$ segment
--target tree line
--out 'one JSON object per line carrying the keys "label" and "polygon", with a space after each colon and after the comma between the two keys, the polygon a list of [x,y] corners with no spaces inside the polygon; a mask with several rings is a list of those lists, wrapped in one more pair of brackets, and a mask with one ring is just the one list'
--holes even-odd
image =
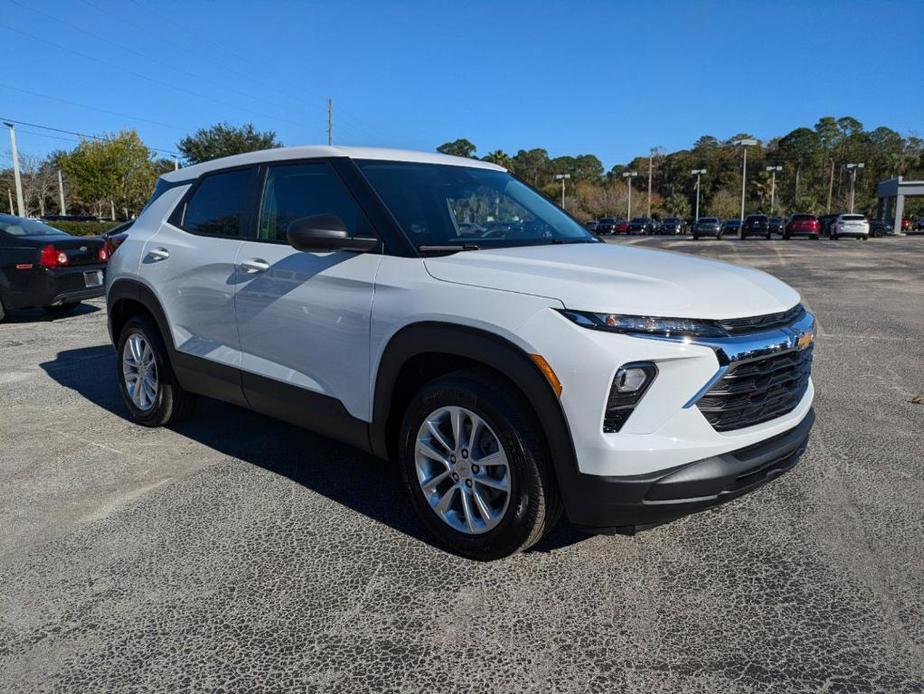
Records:
{"label": "tree line", "polygon": [[[690,148],[667,153],[658,149],[607,170],[595,154],[550,157],[546,148],[519,149],[514,155],[498,149],[479,157],[500,165],[556,202],[560,202],[561,182],[555,175],[567,175],[564,206],[575,216],[586,219],[626,215],[629,190],[625,172],[639,173],[632,181],[632,215],[652,214],[691,217],[696,197],[694,169],[706,169],[701,177],[700,216],[736,217],[739,213],[743,149],[734,142],[754,136],[743,132],[723,140],[704,134]],[[875,214],[877,182],[896,176],[924,179],[924,140],[912,134],[905,136],[885,126],[867,130],[855,117],[821,117],[812,128],[800,127],[787,134],[749,147],[745,212],[770,212],[771,188],[775,214],[799,212],[821,213],[847,210],[850,186],[848,163],[864,163],[856,178],[855,211]],[[58,171],[63,178],[68,213],[127,219],[137,214],[146,202],[158,176],[174,168],[175,161],[149,149],[133,129],[84,139],[71,150],[58,150],[42,158],[20,153],[20,169],[27,215],[59,214]],[[222,123],[190,133],[176,144],[184,166],[238,153],[283,146],[273,131],[258,131],[251,122],[240,126]],[[471,158],[478,157],[477,145],[464,138],[439,145],[438,152]],[[15,201],[12,167],[0,170],[0,195]],[[909,200],[905,208],[909,216],[924,215],[924,200]],[[774,179],[766,166],[781,166]],[[652,180],[650,202],[648,194],[648,169]]]}
{"label": "tree line", "polygon": [[[521,149],[512,155],[497,149],[479,158],[502,166],[555,201],[560,201],[561,181],[554,176],[567,173],[565,207],[578,218],[621,217],[627,215],[628,181],[622,173],[638,172],[632,180],[632,216],[644,216],[649,209],[648,188],[649,166],[652,180],[650,206],[653,215],[692,217],[695,206],[696,177],[690,173],[698,168],[707,170],[700,178],[700,214],[734,219],[739,215],[742,174],[742,147],[733,143],[745,139],[758,139],[747,133],[738,133],[724,140],[708,135],[701,136],[690,148],[668,153],[657,150],[606,170],[599,158],[592,154],[550,157],[545,148]],[[848,209],[850,188],[849,163],[863,163],[856,176],[855,211],[874,216],[876,209],[876,186],[880,181],[900,175],[913,178],[924,178],[924,140],[914,135],[904,136],[886,126],[868,130],[855,117],[821,117],[812,128],[800,127],[787,134],[748,148],[745,212],[770,212],[772,192],[774,214],[839,212]],[[477,157],[477,146],[463,138],[440,145],[436,151],[464,157]],[[908,215],[924,214],[924,200],[907,200]],[[766,170],[767,166],[782,166],[774,175]]]}

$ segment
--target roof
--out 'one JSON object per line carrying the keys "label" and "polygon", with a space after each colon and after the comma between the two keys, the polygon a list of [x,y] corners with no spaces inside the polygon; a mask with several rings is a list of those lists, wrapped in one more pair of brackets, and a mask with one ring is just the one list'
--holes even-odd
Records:
{"label": "roof", "polygon": [[479,168],[500,171],[506,171],[503,167],[479,160],[434,153],[394,149],[314,145],[277,148],[245,153],[208,161],[164,174],[161,178],[168,182],[175,183],[193,179],[207,172],[219,169],[268,162],[331,157],[438,164]]}

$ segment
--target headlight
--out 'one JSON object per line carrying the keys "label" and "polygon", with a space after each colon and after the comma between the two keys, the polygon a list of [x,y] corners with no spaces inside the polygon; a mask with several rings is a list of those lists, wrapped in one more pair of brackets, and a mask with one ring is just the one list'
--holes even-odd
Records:
{"label": "headlight", "polygon": [[680,318],[670,318],[586,312],[570,310],[561,310],[563,315],[577,324],[588,328],[620,333],[674,337],[682,336],[697,337],[724,337],[728,334],[719,326],[709,321]]}

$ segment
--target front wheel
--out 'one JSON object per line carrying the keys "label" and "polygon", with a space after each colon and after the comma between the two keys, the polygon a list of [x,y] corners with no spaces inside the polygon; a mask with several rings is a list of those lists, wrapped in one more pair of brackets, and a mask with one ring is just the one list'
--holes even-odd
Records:
{"label": "front wheel", "polygon": [[122,397],[136,423],[151,427],[165,426],[179,421],[190,413],[194,402],[194,396],[186,392],[177,381],[172,369],[165,346],[156,324],[149,316],[140,315],[130,318],[122,329],[117,344],[118,365],[117,376]]}
{"label": "front wheel", "polygon": [[424,387],[413,399],[405,415],[400,438],[400,464],[405,486],[415,511],[430,533],[451,550],[475,560],[490,560],[505,557],[534,545],[559,521],[561,505],[541,431],[527,404],[510,388],[499,384],[492,373],[473,368],[436,379]]}

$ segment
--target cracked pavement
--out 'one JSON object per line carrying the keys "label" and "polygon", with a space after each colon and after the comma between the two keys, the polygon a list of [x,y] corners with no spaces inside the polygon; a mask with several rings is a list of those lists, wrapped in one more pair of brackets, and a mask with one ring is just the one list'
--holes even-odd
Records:
{"label": "cracked pavement", "polygon": [[130,424],[115,385],[115,359],[106,335],[104,303],[96,300],[71,317],[49,319],[39,311],[16,312],[0,328],[0,686],[7,691],[432,691],[911,692],[924,690],[924,407],[910,401],[924,392],[924,237],[853,241],[727,241],[638,238],[617,241],[705,255],[766,269],[796,287],[820,322],[814,369],[817,421],[807,453],[796,470],[737,502],[631,537],[586,537],[564,524],[533,551],[491,564],[472,563],[431,546],[402,497],[396,471],[388,464],[302,430],[214,401],[202,401],[192,420],[170,429],[150,430]]}

